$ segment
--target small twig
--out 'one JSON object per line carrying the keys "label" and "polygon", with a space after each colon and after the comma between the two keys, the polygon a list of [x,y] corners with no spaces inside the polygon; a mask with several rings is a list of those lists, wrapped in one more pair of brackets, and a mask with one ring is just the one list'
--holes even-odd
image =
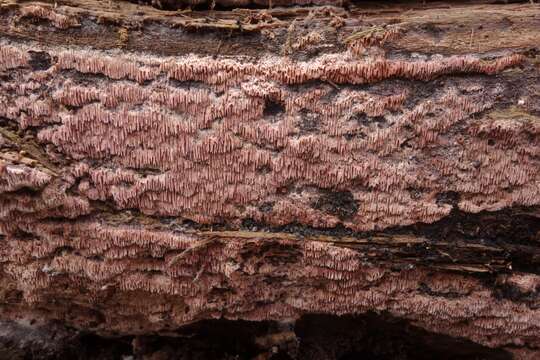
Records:
{"label": "small twig", "polygon": [[437,252],[443,256],[448,257],[454,264],[456,261],[456,259],[455,259],[449,254],[441,250],[437,250]]}
{"label": "small twig", "polygon": [[192,281],[192,283],[195,283],[200,277],[206,268],[206,265],[203,265],[197,273],[195,277]]}
{"label": "small twig", "polygon": [[219,40],[221,41],[219,42],[217,47],[216,50],[215,56],[217,57],[220,53],[221,45],[222,47],[223,40]]}
{"label": "small twig", "polygon": [[356,32],[345,38],[343,42],[348,43],[355,40],[364,38],[370,36],[374,33],[381,31],[385,31],[383,30],[385,29],[379,26],[375,26],[368,29]]}
{"label": "small twig", "polygon": [[192,246],[189,247],[183,251],[179,254],[176,255],[169,260],[167,264],[169,266],[171,266],[175,264],[180,260],[186,257],[187,255],[193,251],[205,248],[209,246],[209,245],[219,241],[216,239],[208,239],[200,242],[198,242]]}
{"label": "small twig", "polygon": [[328,79],[326,81],[332,86],[336,89],[339,90],[340,90],[340,87],[332,81]]}

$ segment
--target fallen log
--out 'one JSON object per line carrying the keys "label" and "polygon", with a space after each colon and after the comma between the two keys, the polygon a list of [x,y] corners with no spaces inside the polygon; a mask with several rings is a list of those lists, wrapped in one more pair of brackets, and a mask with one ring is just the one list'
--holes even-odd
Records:
{"label": "fallen log", "polygon": [[[270,358],[280,352],[292,358],[346,358],[343,352],[317,352],[305,344],[324,343],[312,329],[318,323],[358,326],[367,337],[373,324],[390,333],[413,333],[419,344],[440,343],[440,354],[466,356],[536,358],[540,352],[540,32],[540,8],[537,4],[480,2],[374,3],[222,1],[196,4],[190,1],[142,3],[69,0],[54,3],[9,1],[0,4],[0,303],[5,339],[44,348],[36,339],[63,325],[67,335],[82,332],[105,340],[129,338],[129,351],[142,358],[151,336],[175,337],[193,325],[199,332],[227,321],[275,325],[254,325],[250,356]],[[43,357],[58,356],[65,351],[51,342]]]}

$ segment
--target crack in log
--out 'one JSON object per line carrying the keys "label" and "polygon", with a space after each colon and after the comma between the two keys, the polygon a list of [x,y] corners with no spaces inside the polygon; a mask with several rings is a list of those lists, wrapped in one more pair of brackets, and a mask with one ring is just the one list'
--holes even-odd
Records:
{"label": "crack in log", "polygon": [[431,359],[435,356],[440,359],[511,359],[511,354],[503,350],[483,347],[465,339],[455,338],[427,332],[405,321],[383,314],[370,313],[360,316],[347,316],[341,317],[315,314],[302,317],[295,323],[214,320],[197,322],[167,336],[146,335],[105,338],[63,327],[54,323],[39,323],[33,328],[21,322],[0,322],[0,350],[12,359],[31,358],[35,360],[48,360],[65,358],[76,359],[94,359],[111,360],[131,356],[138,359],[198,358],[203,359],[315,359],[344,360],[361,357],[384,359]]}

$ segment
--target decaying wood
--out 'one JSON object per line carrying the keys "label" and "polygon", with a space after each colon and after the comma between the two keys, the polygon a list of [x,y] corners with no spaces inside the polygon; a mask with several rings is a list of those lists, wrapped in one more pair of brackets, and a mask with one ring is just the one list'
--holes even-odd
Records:
{"label": "decaying wood", "polygon": [[[350,315],[376,312],[399,318],[430,332],[462,338],[522,359],[540,355],[540,6],[528,3],[399,3],[273,2],[271,9],[268,2],[217,1],[218,11],[190,1],[142,4],[116,1],[70,0],[52,3],[9,1],[0,4],[0,292],[1,320],[53,321],[102,336],[166,335],[201,320],[216,319],[291,322],[306,314]],[[258,346],[271,348],[292,340],[289,327],[284,332],[256,337]]]}

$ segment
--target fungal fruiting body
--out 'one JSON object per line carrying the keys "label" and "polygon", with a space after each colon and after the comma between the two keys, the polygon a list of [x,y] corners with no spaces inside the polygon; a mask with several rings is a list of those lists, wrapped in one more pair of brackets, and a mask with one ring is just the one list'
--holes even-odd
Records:
{"label": "fungal fruiting body", "polygon": [[[2,304],[2,319],[31,318],[60,321],[66,325],[105,336],[162,333],[205,319],[290,321],[308,313],[340,315],[385,312],[427,330],[518,353],[516,346],[533,353],[540,347],[539,278],[537,274],[540,195],[540,119],[537,59],[516,48],[418,56],[393,50],[405,36],[417,36],[418,27],[377,27],[342,37],[344,46],[331,46],[337,35],[313,29],[291,40],[301,26],[281,25],[268,14],[258,20],[289,31],[287,46],[264,56],[182,53],[167,55],[141,49],[126,50],[138,36],[129,33],[120,50],[110,51],[99,41],[88,47],[64,45],[52,35],[43,42],[0,38],[0,280],[5,290],[1,296],[18,300]],[[34,5],[23,6],[13,15],[15,23],[38,17],[57,31],[91,31],[76,11]],[[307,20],[332,18],[332,32],[351,23],[325,7]],[[501,289],[513,288],[513,296],[501,296]],[[325,46],[331,50],[309,53]]]}

